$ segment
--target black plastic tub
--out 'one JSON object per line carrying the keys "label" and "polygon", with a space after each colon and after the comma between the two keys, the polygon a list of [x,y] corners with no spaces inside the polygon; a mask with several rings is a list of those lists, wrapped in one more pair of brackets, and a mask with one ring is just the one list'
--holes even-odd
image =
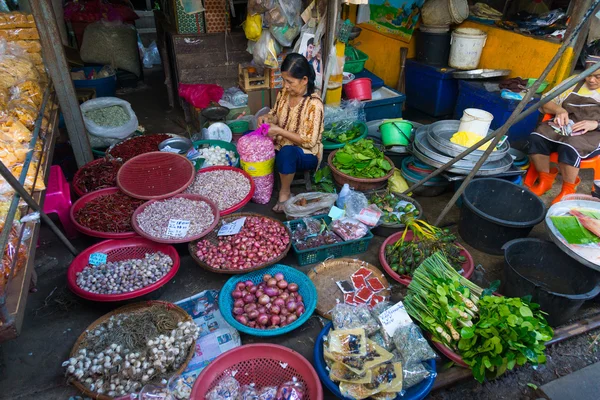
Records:
{"label": "black plastic tub", "polygon": [[502,248],[504,244],[514,239],[527,237],[534,226],[542,221],[546,212],[546,207],[539,197],[529,190],[523,187],[502,179],[490,178],[480,178],[470,182],[462,195],[463,205],[461,209],[458,229],[460,235],[464,241],[474,248],[489,254],[503,255]]}
{"label": "black plastic tub", "polygon": [[505,245],[505,262],[502,294],[512,297],[532,296],[532,301],[539,304],[542,311],[548,313],[546,319],[551,326],[557,326],[566,322],[574,315],[584,302],[597,296],[600,291],[600,273],[582,265],[567,255],[552,242],[531,238],[512,240]]}

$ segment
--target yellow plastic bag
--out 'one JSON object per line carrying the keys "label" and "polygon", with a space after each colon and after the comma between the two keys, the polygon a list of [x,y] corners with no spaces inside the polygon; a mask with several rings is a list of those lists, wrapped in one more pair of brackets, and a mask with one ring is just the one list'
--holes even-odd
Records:
{"label": "yellow plastic bag", "polygon": [[395,168],[393,175],[389,178],[388,183],[388,188],[391,192],[396,193],[402,193],[409,188],[408,184],[402,175],[399,169]]}
{"label": "yellow plastic bag", "polygon": [[[478,142],[483,138],[476,133],[464,131],[461,131],[454,134],[450,140],[451,142],[467,148],[472,146]],[[486,151],[491,142],[492,141],[488,141],[487,143],[479,147],[478,150]],[[496,149],[492,150],[496,152]]]}
{"label": "yellow plastic bag", "polygon": [[262,18],[261,14],[256,14],[247,17],[245,21],[242,24],[245,34],[246,38],[252,41],[256,41],[260,38],[262,31]]}

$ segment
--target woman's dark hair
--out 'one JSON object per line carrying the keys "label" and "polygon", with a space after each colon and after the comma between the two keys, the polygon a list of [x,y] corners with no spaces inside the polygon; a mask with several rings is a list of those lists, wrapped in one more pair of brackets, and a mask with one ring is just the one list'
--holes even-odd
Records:
{"label": "woman's dark hair", "polygon": [[288,72],[293,77],[297,79],[302,79],[306,76],[308,80],[306,96],[310,96],[315,90],[315,82],[316,74],[314,68],[302,54],[296,53],[290,53],[285,58],[282,64],[281,69],[282,72]]}

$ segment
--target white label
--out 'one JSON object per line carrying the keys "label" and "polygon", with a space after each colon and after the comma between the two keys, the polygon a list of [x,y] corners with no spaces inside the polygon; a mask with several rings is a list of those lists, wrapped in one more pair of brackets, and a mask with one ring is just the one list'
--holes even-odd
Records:
{"label": "white label", "polygon": [[167,231],[166,235],[170,237],[181,238],[185,237],[190,227],[190,221],[186,220],[174,219],[170,219],[168,224]]}
{"label": "white label", "polygon": [[247,217],[242,217],[228,224],[225,224],[219,229],[218,236],[223,236],[234,235],[240,232],[244,225],[246,218]]}
{"label": "white label", "polygon": [[396,330],[401,327],[413,323],[410,317],[406,311],[402,302],[399,302],[393,306],[389,308],[379,315],[379,319],[384,329],[389,336],[393,336]]}
{"label": "white label", "polygon": [[173,148],[168,145],[166,145],[162,150],[162,151],[172,153],[179,153],[179,150],[175,148]]}
{"label": "white label", "polygon": [[381,214],[381,212],[374,210],[370,208],[363,208],[359,213],[359,214],[356,218],[361,222],[369,226],[376,226],[376,225],[380,218]]}
{"label": "white label", "polygon": [[332,220],[336,220],[343,217],[345,214],[345,210],[343,210],[335,206],[332,206],[328,214],[328,215]]}
{"label": "white label", "polygon": [[106,264],[107,260],[107,254],[103,253],[91,253],[89,257],[88,263],[91,265],[95,266],[103,264]]}

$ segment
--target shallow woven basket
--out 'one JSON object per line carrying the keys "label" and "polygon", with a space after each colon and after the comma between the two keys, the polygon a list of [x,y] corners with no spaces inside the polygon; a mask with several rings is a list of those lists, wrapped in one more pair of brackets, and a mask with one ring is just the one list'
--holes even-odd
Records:
{"label": "shallow woven basket", "polygon": [[364,267],[372,271],[373,276],[379,278],[382,284],[388,288],[376,294],[386,297],[389,297],[391,293],[389,284],[384,274],[376,267],[368,263],[361,260],[350,258],[341,258],[326,261],[311,269],[307,274],[314,284],[317,290],[318,296],[318,300],[316,312],[324,318],[331,319],[330,313],[338,302],[343,303],[344,301],[343,294],[335,282],[342,280],[350,280],[352,274],[357,271],[360,267]]}
{"label": "shallow woven basket", "polygon": [[337,151],[337,150],[329,154],[328,159],[328,165],[329,165],[335,182],[341,186],[348,182],[350,187],[358,191],[365,191],[378,189],[384,186],[393,173],[395,168],[393,161],[389,157],[385,156],[384,157],[390,164],[392,167],[388,173],[384,177],[370,179],[353,177],[339,171],[333,164],[333,160]]}
{"label": "shallow woven basket", "polygon": [[[261,269],[277,263],[285,258],[291,247],[291,238],[285,250],[277,257],[265,263],[252,268],[240,270],[226,270],[214,268],[210,266],[206,263],[200,260],[196,254],[197,250],[197,241],[189,242],[188,249],[191,256],[199,266],[208,271],[220,274],[243,274]],[[219,222],[212,232],[203,237],[202,240],[207,240],[213,244],[218,245],[218,238],[217,234],[222,225],[232,222],[242,217],[260,217],[269,219],[283,226],[288,237],[289,233],[282,222],[276,219],[255,213],[236,213],[221,217]]]}
{"label": "shallow woven basket", "polygon": [[[86,332],[92,331],[99,325],[103,323],[112,317],[120,314],[129,313],[144,309],[156,305],[163,305],[172,312],[177,314],[182,317],[182,321],[193,321],[192,317],[180,307],[172,303],[161,301],[146,301],[123,306],[100,317],[86,328],[77,339],[70,353],[69,357],[76,357],[82,343],[87,335]],[[91,391],[77,380],[73,379],[70,382],[85,395],[96,400],[113,400],[114,398],[110,396]],[[190,346],[187,357],[182,364],[172,375],[179,375],[185,370],[195,353],[195,340]]]}

